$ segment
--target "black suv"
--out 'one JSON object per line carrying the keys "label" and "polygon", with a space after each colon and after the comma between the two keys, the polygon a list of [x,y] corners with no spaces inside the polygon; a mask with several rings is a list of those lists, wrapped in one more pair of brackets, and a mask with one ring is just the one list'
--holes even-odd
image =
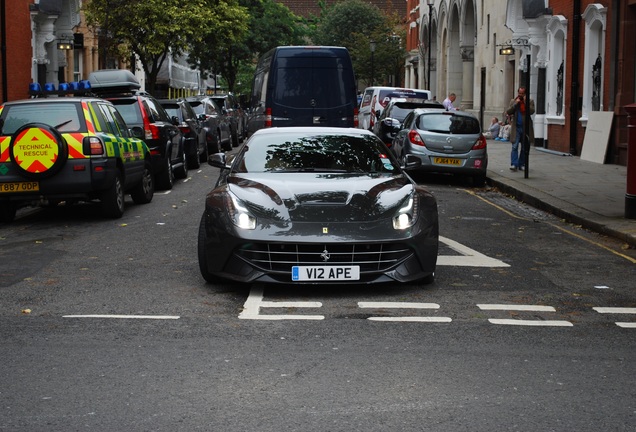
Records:
{"label": "black suv", "polygon": [[183,145],[187,158],[187,162],[177,174],[180,177],[187,177],[187,170],[190,166],[194,168],[199,168],[201,162],[207,161],[208,157],[208,148],[206,140],[206,131],[202,121],[197,115],[190,104],[185,99],[162,99],[158,101],[173,119],[176,117],[179,121],[178,126],[183,135]]}
{"label": "black suv", "polygon": [[246,116],[237,98],[233,94],[229,93],[227,94],[215,94],[211,96],[222,109],[224,113],[230,117],[230,122],[232,138],[232,146],[236,147],[243,141],[246,136]]}
{"label": "black suv", "polygon": [[201,95],[188,97],[186,99],[202,121],[206,132],[206,139],[208,146],[208,153],[213,154],[224,150],[228,151],[232,149],[231,121],[229,116],[224,114],[223,111],[215,101],[210,96]]}
{"label": "black suv", "polygon": [[175,118],[170,118],[165,110],[154,97],[147,93],[139,90],[140,86],[139,82],[130,70],[100,70],[92,72],[89,76],[89,80],[94,93],[112,102],[120,113],[128,126],[132,128],[147,145],[150,149],[157,187],[163,189],[172,189],[175,177],[175,170],[180,170],[187,161],[182,143],[182,134],[177,125],[179,121]]}
{"label": "black suv", "polygon": [[108,101],[92,97],[56,97],[12,101],[0,106],[0,221],[12,222],[18,208],[27,205],[40,205],[51,206],[63,203],[99,200],[103,214],[108,217],[118,218],[123,215],[125,207],[124,193],[130,193],[135,203],[150,203],[153,197],[154,185],[150,152],[144,141],[133,136],[115,107]]}

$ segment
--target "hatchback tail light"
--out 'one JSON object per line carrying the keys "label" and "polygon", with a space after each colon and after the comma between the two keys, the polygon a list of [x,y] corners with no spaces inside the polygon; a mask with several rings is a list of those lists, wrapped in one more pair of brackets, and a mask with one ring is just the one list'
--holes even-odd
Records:
{"label": "hatchback tail light", "polygon": [[411,129],[408,133],[408,137],[410,142],[412,144],[425,147],[425,143],[418,132],[414,129]]}
{"label": "hatchback tail light", "polygon": [[272,109],[270,108],[266,108],[265,113],[265,127],[267,128],[272,127]]}
{"label": "hatchback tail light", "polygon": [[105,154],[105,150],[104,145],[100,138],[93,136],[88,136],[83,139],[82,143],[83,147],[82,151],[84,155],[91,156],[100,156]]}
{"label": "hatchback tail light", "polygon": [[160,138],[160,133],[159,128],[155,125],[150,123],[150,120],[144,107],[142,103],[139,103],[139,105],[143,122],[144,133],[145,139],[153,139],[155,140]]}
{"label": "hatchback tail light", "polygon": [[484,134],[482,134],[475,143],[472,148],[472,150],[478,150],[485,149],[487,146],[487,141],[483,135]]}

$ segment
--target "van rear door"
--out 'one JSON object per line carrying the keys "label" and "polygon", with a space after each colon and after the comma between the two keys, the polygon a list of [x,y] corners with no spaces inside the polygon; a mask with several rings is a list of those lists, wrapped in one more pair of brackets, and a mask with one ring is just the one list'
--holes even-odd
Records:
{"label": "van rear door", "polygon": [[274,63],[275,67],[271,92],[272,126],[317,126],[354,127],[354,109],[357,102],[355,80],[349,55],[345,48],[310,48],[300,47],[295,49],[284,49],[279,51]]}

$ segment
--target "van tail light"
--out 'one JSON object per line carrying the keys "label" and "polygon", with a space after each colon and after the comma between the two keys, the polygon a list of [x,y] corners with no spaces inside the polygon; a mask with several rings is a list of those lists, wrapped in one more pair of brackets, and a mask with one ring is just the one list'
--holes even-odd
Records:
{"label": "van tail light", "polygon": [[485,149],[487,146],[487,141],[483,135],[484,134],[480,134],[480,136],[473,146],[472,149],[473,150],[478,150]]}
{"label": "van tail light", "polygon": [[186,124],[182,124],[178,126],[178,127],[183,134],[185,135],[190,133],[190,129],[188,125]]}
{"label": "van tail light", "polygon": [[100,138],[93,136],[88,136],[83,139],[82,145],[83,147],[82,151],[84,155],[91,156],[100,156],[105,154],[105,150],[104,145]]}
{"label": "van tail light", "polygon": [[412,144],[425,147],[425,144],[419,133],[414,129],[412,129],[408,132],[408,136],[409,140]]}
{"label": "van tail light", "polygon": [[353,121],[353,126],[354,128],[358,128],[359,126],[359,121],[358,117],[359,113],[359,108],[357,107],[354,108]]}
{"label": "van tail light", "polygon": [[267,128],[272,127],[272,109],[270,108],[266,108],[265,113],[265,127]]}
{"label": "van tail light", "polygon": [[149,140],[152,139],[156,140],[160,138],[160,134],[159,129],[156,125],[150,123],[150,120],[145,109],[144,110],[143,104],[140,103],[140,108],[143,122],[144,134],[145,139]]}

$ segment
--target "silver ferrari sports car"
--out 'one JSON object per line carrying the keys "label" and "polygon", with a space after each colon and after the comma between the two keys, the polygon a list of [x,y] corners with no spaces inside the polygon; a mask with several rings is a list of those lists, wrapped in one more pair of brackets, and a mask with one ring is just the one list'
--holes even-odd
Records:
{"label": "silver ferrari sports car", "polygon": [[224,281],[296,284],[403,282],[433,282],[438,250],[438,213],[436,199],[429,191],[415,183],[403,170],[417,168],[421,161],[416,157],[406,157],[402,166],[378,137],[363,129],[307,127],[261,129],[252,135],[230,162],[223,153],[211,155],[208,163],[221,169],[216,185],[207,195],[198,235],[198,262],[203,279],[211,283]]}

